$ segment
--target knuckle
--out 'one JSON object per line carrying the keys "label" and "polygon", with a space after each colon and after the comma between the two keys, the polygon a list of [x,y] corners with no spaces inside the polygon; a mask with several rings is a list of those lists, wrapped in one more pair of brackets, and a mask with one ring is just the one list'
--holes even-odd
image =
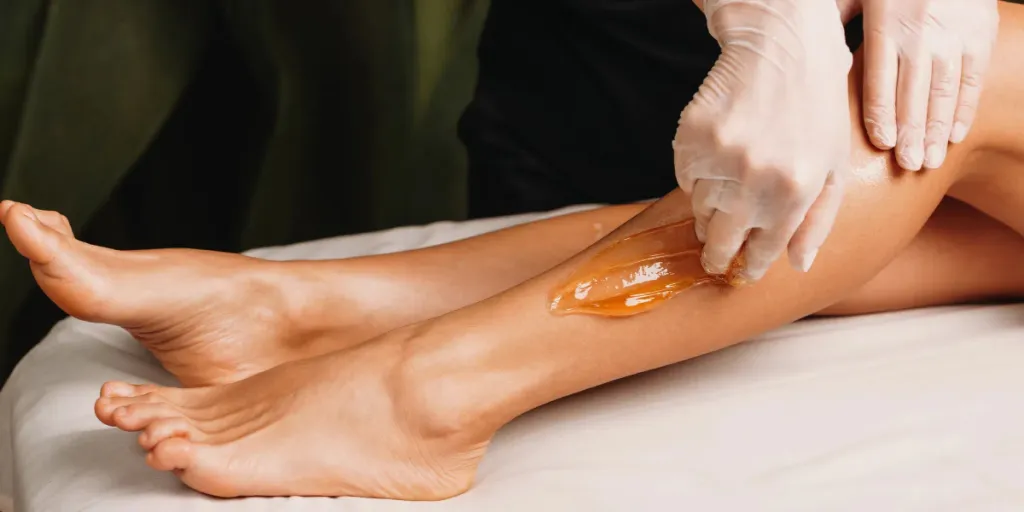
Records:
{"label": "knuckle", "polygon": [[966,73],[961,76],[961,87],[980,88],[982,85],[983,78],[981,74],[972,72],[970,73]]}
{"label": "knuckle", "polygon": [[956,79],[951,75],[945,74],[941,74],[937,79],[932,82],[931,90],[931,94],[934,99],[947,99],[955,97],[958,91],[957,87],[958,83]]}
{"label": "knuckle", "polygon": [[703,117],[698,115],[695,108],[687,108],[682,111],[678,120],[676,134],[676,142],[678,143],[692,135],[693,133],[701,130],[704,126]]}
{"label": "knuckle", "polygon": [[711,141],[716,147],[723,148],[734,148],[740,145],[741,141],[736,123],[725,121],[726,122],[716,123],[710,127],[709,134]]}
{"label": "knuckle", "polygon": [[736,152],[736,162],[738,175],[737,178],[742,182],[746,183],[759,181],[765,177],[770,175],[770,171],[763,166],[760,158],[749,150],[741,150]]}
{"label": "knuckle", "polygon": [[792,176],[786,176],[778,182],[779,190],[780,194],[791,203],[795,202],[804,195],[804,184],[799,180]]}
{"label": "knuckle", "polygon": [[957,109],[956,118],[963,120],[973,119],[975,112],[976,107],[975,107],[974,103],[966,100],[958,102]]}
{"label": "knuckle", "polygon": [[926,134],[935,134],[943,132],[947,132],[950,128],[950,124],[944,119],[933,119],[928,122],[926,126]]}
{"label": "knuckle", "polygon": [[691,105],[681,112],[672,146],[676,150],[677,154],[682,150],[715,142],[714,133],[716,123],[707,115]]}
{"label": "knuckle", "polygon": [[905,132],[909,136],[923,132],[924,128],[922,120],[915,118],[904,120],[898,123],[898,128],[900,132]]}
{"label": "knuckle", "polygon": [[893,107],[877,97],[873,99],[867,99],[864,109],[864,114],[866,121],[882,125],[891,123],[895,118],[895,112]]}
{"label": "knuckle", "polygon": [[807,179],[802,179],[798,173],[791,172],[787,172],[780,175],[776,183],[776,192],[784,203],[792,207],[803,202],[809,194],[811,188]]}
{"label": "knuckle", "polygon": [[871,24],[865,23],[865,39],[868,39],[868,36],[874,36],[878,38],[887,38],[888,34],[884,25],[880,24]]}
{"label": "knuckle", "polygon": [[698,194],[694,194],[691,199],[694,209],[694,213],[698,218],[705,219],[709,217],[714,209],[720,206],[719,194],[710,193],[702,193]]}

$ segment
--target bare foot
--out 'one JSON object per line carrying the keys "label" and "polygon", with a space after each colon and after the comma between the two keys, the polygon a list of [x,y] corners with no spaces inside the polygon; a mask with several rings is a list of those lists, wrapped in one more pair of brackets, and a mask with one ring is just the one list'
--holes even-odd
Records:
{"label": "bare foot", "polygon": [[0,220],[18,251],[30,261],[31,270],[43,291],[69,315],[88,321],[113,324],[125,328],[160,360],[164,367],[187,386],[232,382],[305,355],[304,342],[314,335],[306,323],[301,330],[295,319],[312,297],[302,295],[304,283],[298,274],[282,271],[282,264],[232,254],[180,249],[144,251],[117,251],[83,243],[75,239],[67,219],[57,212],[36,210],[26,205],[5,200],[0,205]]}
{"label": "bare foot", "polygon": [[96,403],[96,414],[102,421],[127,431],[140,431],[139,442],[148,452],[146,462],[155,469],[175,472],[185,484],[203,493],[223,497],[250,496],[352,496],[415,500],[439,500],[467,491],[494,431],[460,426],[459,420],[477,425],[477,415],[450,415],[454,389],[446,389],[445,402],[431,399],[399,369],[404,350],[401,343],[375,341],[347,350],[282,365],[237,383],[203,388],[180,389],[112,382],[105,384]]}

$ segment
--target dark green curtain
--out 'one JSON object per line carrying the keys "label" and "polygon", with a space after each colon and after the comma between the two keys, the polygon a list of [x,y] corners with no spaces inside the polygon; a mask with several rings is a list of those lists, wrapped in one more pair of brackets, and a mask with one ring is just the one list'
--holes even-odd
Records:
{"label": "dark green curtain", "polygon": [[[233,251],[408,224],[464,217],[466,159],[454,132],[458,115],[470,98],[475,79],[475,45],[489,5],[482,0],[334,0],[319,2],[268,0],[4,0],[0,10],[0,195],[67,214],[81,239],[121,248],[183,246]],[[60,315],[35,288],[24,260],[4,241],[0,253],[0,379]]]}

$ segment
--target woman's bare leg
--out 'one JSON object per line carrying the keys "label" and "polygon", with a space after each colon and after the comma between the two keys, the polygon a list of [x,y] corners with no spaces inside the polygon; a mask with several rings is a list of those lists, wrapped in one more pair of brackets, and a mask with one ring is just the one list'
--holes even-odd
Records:
{"label": "woman's bare leg", "polygon": [[521,282],[553,266],[601,238],[643,208],[633,205],[610,207],[535,222],[436,247],[381,256],[328,261],[269,262],[233,254],[183,249],[116,251],[76,241],[66,218],[56,212],[38,210],[10,201],[0,202],[0,221],[19,251],[28,258],[38,284],[63,311],[80,319],[123,326],[159,359],[165,368],[189,386],[233,382],[288,361],[325,353],[364,341],[397,327],[430,318],[478,301]]}
{"label": "woman's bare leg", "polygon": [[[547,313],[547,293],[597,249],[645,228],[687,216],[687,198],[674,191],[583,254],[497,296],[430,321],[400,329],[358,347],[283,365],[238,383],[187,390],[109,383],[97,403],[97,416],[125,430],[141,430],[140,443],[150,452],[146,459],[156,469],[175,470],[189,486],[216,495],[356,495],[416,499],[443,498],[466,490],[495,430],[524,411],[593,386],[720,349],[835,304],[869,282],[914,238],[948,191],[1020,232],[1024,217],[1023,150],[1002,135],[1024,123],[1024,109],[1009,109],[993,101],[1024,97],[1024,86],[1016,82],[1024,67],[1017,55],[1024,45],[1022,8],[1002,5],[1002,32],[978,119],[970,140],[951,149],[944,168],[920,173],[899,173],[888,154],[875,152],[858,129],[854,147],[855,179],[833,232],[809,274],[794,272],[785,262],[775,265],[759,284],[739,289],[700,287],[689,290],[647,314],[615,319],[586,316],[555,317]],[[855,107],[850,120],[859,126],[860,114]]]}
{"label": "woman's bare leg", "polygon": [[907,248],[880,273],[850,296],[818,313],[818,315],[850,315],[933,306],[1020,298],[1024,297],[1024,267],[1020,263],[1024,250],[1024,237],[1001,223],[959,201],[946,199]]}
{"label": "woman's bare leg", "polygon": [[[236,255],[187,250],[120,252],[95,247],[76,241],[62,216],[7,202],[0,204],[0,217],[33,265],[39,284],[67,313],[86,320],[123,325],[187,386],[233,382],[286,362],[338,350],[403,326],[438,316],[489,297],[539,274],[587,247],[644,209],[643,204],[607,207],[531,223],[435,247],[380,256],[324,261],[266,262]],[[1010,263],[1021,254],[1021,242],[1002,225],[974,211],[951,207],[948,215],[941,209],[907,248],[886,269],[862,289],[822,314],[852,314],[994,298],[1014,293],[1024,278],[1024,269]],[[49,240],[54,243],[26,243],[33,239]],[[23,216],[31,212],[39,221]]]}

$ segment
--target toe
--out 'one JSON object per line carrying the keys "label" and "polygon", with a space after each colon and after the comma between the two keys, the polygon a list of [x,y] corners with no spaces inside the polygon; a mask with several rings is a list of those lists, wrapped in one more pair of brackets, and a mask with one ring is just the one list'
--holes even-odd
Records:
{"label": "toe", "polygon": [[168,403],[133,403],[117,409],[113,412],[112,417],[114,425],[119,429],[132,432],[142,430],[147,427],[155,421],[162,419],[178,418],[182,417],[182,413]]}
{"label": "toe", "polygon": [[94,404],[94,414],[103,424],[110,426],[115,426],[112,418],[113,412],[116,408],[112,407],[109,399],[103,398],[98,398]]}
{"label": "toe", "polygon": [[147,456],[147,463],[153,468],[173,472],[188,486],[204,494],[222,498],[231,498],[254,495],[286,495],[289,491],[262,486],[257,494],[249,484],[252,480],[253,460],[250,458],[238,459],[233,446],[214,446],[198,442],[191,442],[181,438],[172,438],[158,444]]}
{"label": "toe", "polygon": [[74,236],[69,220],[62,214],[55,211],[35,210],[36,215],[44,225],[52,229],[62,235],[70,237]]}
{"label": "toe", "polygon": [[152,393],[156,393],[160,390],[159,386],[149,384],[135,385],[120,381],[108,381],[101,386],[100,396],[112,398],[114,397],[125,398],[129,398]]}
{"label": "toe", "polygon": [[0,223],[3,223],[6,217],[7,212],[16,204],[18,204],[13,201],[9,200],[0,201]]}
{"label": "toe", "polygon": [[20,254],[30,260],[34,277],[47,296],[66,313],[83,320],[121,325],[134,318],[123,318],[123,310],[131,310],[132,302],[125,299],[120,302],[114,302],[111,294],[116,285],[113,281],[112,269],[120,270],[117,266],[118,261],[109,261],[114,251],[100,252],[94,247],[76,240],[66,219],[60,213],[40,211],[22,203],[16,203],[9,207],[3,220],[8,237]]}
{"label": "toe", "polygon": [[157,402],[155,394],[145,394],[140,396],[130,397],[101,397],[95,402],[94,411],[98,419],[105,424],[112,426],[116,426],[113,419],[114,413],[119,409],[135,403]]}
{"label": "toe", "polygon": [[180,438],[194,442],[201,442],[203,434],[199,430],[194,427],[190,421],[183,417],[176,417],[157,420],[152,423],[140,434],[138,439],[140,446],[147,450],[152,450],[155,446],[164,441],[173,438]]}
{"label": "toe", "polygon": [[178,437],[173,437],[156,444],[146,457],[146,461],[152,468],[163,471],[183,471],[191,468],[194,455],[194,447],[193,443],[185,439]]}
{"label": "toe", "polygon": [[4,217],[4,223],[8,236],[20,254],[38,265],[46,265],[52,262],[59,253],[64,238],[57,232],[45,226],[36,214],[34,209],[24,204],[16,203],[9,207]]}

